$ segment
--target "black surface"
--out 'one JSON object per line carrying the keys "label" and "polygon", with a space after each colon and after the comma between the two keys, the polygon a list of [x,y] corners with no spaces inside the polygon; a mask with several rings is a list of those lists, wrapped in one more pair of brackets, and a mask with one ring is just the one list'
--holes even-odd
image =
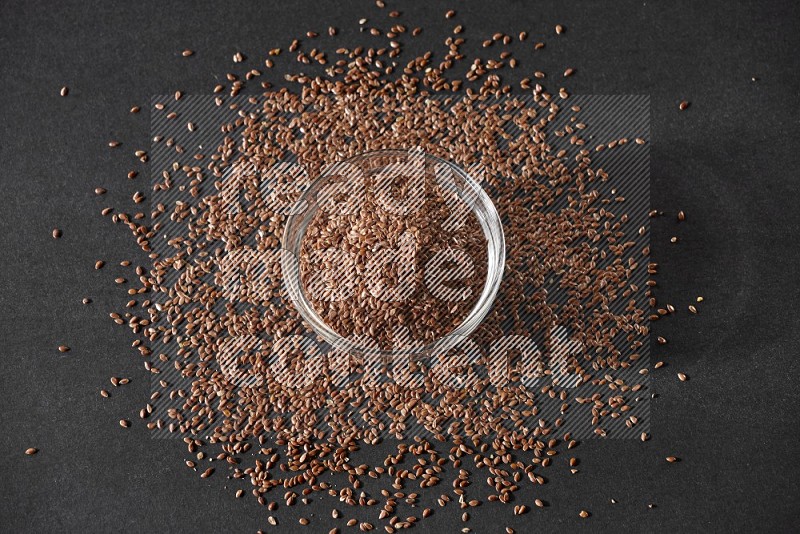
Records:
{"label": "black surface", "polygon": [[[546,36],[547,47],[540,55],[518,54],[523,70],[549,71],[555,89],[566,66],[578,69],[567,85],[575,93],[652,95],[652,205],[671,214],[653,224],[653,258],[662,265],[659,296],[683,310],[698,295],[705,297],[699,317],[683,314],[654,328],[671,343],[654,351],[670,364],[654,373],[652,441],[593,441],[580,446],[581,474],[557,476],[540,493],[552,506],[515,519],[508,509],[483,505],[468,524],[475,532],[500,532],[506,524],[524,531],[792,531],[798,522],[797,342],[798,182],[798,3],[792,2],[495,1],[486,5],[431,2],[400,6],[406,24],[427,28],[414,47],[438,47],[454,23],[463,23],[476,51],[482,38],[498,31]],[[341,27],[340,43],[370,42],[356,30],[362,16],[385,26],[386,16],[370,2],[193,2],[167,8],[162,2],[33,2],[0,0],[0,179],[3,187],[0,294],[2,425],[0,451],[0,530],[10,532],[254,531],[267,527],[266,512],[250,498],[236,500],[220,475],[203,481],[183,465],[186,450],[176,441],[151,439],[141,424],[123,431],[116,421],[134,416],[149,395],[149,384],[128,332],[111,324],[107,312],[119,310],[125,298],[113,282],[120,259],[142,259],[127,231],[98,214],[104,205],[129,205],[132,192],[146,189],[147,174],[129,182],[126,170],[144,168],[131,153],[149,142],[148,114],[129,115],[130,105],[147,105],[150,95],[175,92],[206,93],[234,67],[230,57],[239,50],[251,58],[243,66],[259,69],[266,51],[308,31]],[[425,520],[423,527],[456,532],[463,526],[454,508]],[[315,522],[304,531],[326,531],[332,498],[302,511]],[[283,533],[297,529],[298,511],[278,511]],[[125,388],[109,388],[110,375],[132,377]],[[453,5],[460,12],[456,21],[445,21],[443,13]],[[92,195],[96,185],[110,189],[105,200]],[[564,23],[568,33],[555,39],[552,27]],[[688,220],[679,226],[672,215],[682,208]],[[95,260],[104,259],[113,267],[95,272]],[[674,453],[684,461],[669,466],[663,458]],[[106,143],[116,137],[125,145],[110,151]],[[99,388],[112,389],[112,399],[100,399]],[[179,57],[184,47],[197,50],[193,58]],[[22,452],[32,445],[42,451],[32,458]],[[62,342],[73,349],[63,356],[55,349]],[[681,99],[692,101],[688,111],[677,111]],[[678,382],[676,371],[690,374],[690,382]],[[56,242],[50,234],[56,226],[65,236]],[[592,518],[580,520],[578,510],[591,510]],[[61,85],[70,86],[68,98],[58,96]],[[80,304],[84,295],[95,299],[89,307]],[[267,78],[280,83],[280,68]]]}

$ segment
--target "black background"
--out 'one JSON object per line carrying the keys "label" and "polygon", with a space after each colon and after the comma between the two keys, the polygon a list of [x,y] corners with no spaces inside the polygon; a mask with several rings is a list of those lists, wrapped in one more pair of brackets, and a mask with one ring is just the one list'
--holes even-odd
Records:
{"label": "black background", "polygon": [[[151,439],[135,414],[149,396],[149,382],[129,332],[112,324],[107,315],[127,300],[112,278],[130,273],[117,264],[124,259],[144,261],[127,230],[98,214],[106,204],[133,210],[130,195],[147,187],[147,170],[132,153],[149,145],[149,114],[129,115],[131,105],[147,106],[151,95],[175,92],[206,93],[230,71],[262,67],[266,52],[312,30],[340,27],[340,37],[318,39],[327,48],[377,43],[358,31],[358,18],[386,28],[388,9],[400,9],[404,24],[426,28],[408,51],[438,49],[455,23],[466,26],[467,51],[480,52],[480,42],[495,32],[529,31],[532,40],[546,40],[545,51],[518,47],[519,73],[542,69],[550,74],[549,88],[557,90],[566,66],[578,71],[565,85],[574,93],[652,95],[651,205],[669,214],[653,224],[653,259],[661,264],[658,297],[680,309],[676,317],[653,326],[670,344],[654,347],[654,359],[669,362],[654,374],[652,441],[591,441],[576,449],[582,463],[579,475],[557,474],[539,493],[551,506],[514,518],[509,507],[482,505],[467,524],[476,532],[499,532],[508,524],[524,531],[626,530],[631,531],[791,531],[798,523],[797,365],[798,155],[798,3],[792,2],[494,1],[490,3],[392,2],[382,12],[370,2],[192,2],[170,6],[160,2],[33,2],[0,0],[0,177],[2,181],[0,311],[1,340],[0,530],[11,532],[76,531],[254,531],[268,527],[265,510],[250,498],[233,500],[233,486],[218,474],[204,481],[182,464],[186,449],[177,441]],[[332,498],[325,496],[301,512],[314,521],[302,531],[327,531]],[[423,522],[422,529],[461,530],[460,512],[451,507]],[[284,533],[298,528],[299,509],[277,511]],[[299,69],[286,59],[265,78],[280,85],[282,73]],[[706,298],[697,317],[685,309],[699,294]],[[129,386],[110,388],[111,375],[132,377]],[[376,513],[346,510],[345,516],[374,520]],[[242,67],[231,62],[237,50],[249,57]],[[122,416],[135,420],[129,431],[117,425]],[[97,185],[110,190],[104,199],[93,196]],[[111,267],[95,272],[93,263],[105,259]],[[557,22],[568,27],[563,37],[553,35]],[[673,215],[682,208],[688,220],[679,225]],[[110,400],[98,396],[101,386],[113,390]],[[450,7],[459,10],[456,20],[443,19]],[[106,147],[110,138],[124,142],[119,150]],[[53,241],[52,228],[63,228],[64,238]],[[125,179],[130,169],[143,171],[137,180]],[[191,59],[179,56],[185,47],[197,51]],[[31,458],[23,453],[31,445],[41,451]],[[682,99],[692,102],[686,112],[677,110]],[[681,457],[679,464],[666,464],[668,454]],[[593,512],[588,520],[577,517],[581,508]],[[62,85],[71,87],[68,98],[58,96]],[[73,348],[65,355],[55,349],[62,343]],[[678,370],[692,377],[679,383]]]}

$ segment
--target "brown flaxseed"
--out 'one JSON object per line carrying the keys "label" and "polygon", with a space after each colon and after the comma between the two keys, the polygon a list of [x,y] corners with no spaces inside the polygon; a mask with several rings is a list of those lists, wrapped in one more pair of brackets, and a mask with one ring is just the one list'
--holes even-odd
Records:
{"label": "brown flaxseed", "polygon": [[[192,457],[222,462],[234,479],[249,479],[255,499],[272,512],[279,505],[266,501],[265,492],[282,487],[287,507],[307,503],[312,492],[322,491],[348,505],[379,506],[384,529],[391,534],[415,525],[418,516],[401,517],[397,506],[417,505],[419,496],[406,488],[413,483],[425,488],[437,485],[449,464],[458,472],[451,495],[441,494],[438,505],[458,509],[464,522],[481,502],[469,494],[471,466],[488,471],[492,502],[511,502],[523,481],[539,486],[547,482],[540,470],[557,463],[557,447],[574,448],[577,440],[554,438],[564,420],[546,421],[539,413],[539,399],[509,389],[467,409],[457,433],[443,429],[437,439],[454,447],[442,453],[426,440],[404,443],[380,465],[358,465],[354,458],[360,443],[373,441],[385,428],[402,435],[408,422],[435,425],[465,410],[464,398],[448,392],[440,406],[421,402],[415,391],[387,386],[373,399],[356,386],[333,388],[324,376],[310,382],[300,395],[281,387],[234,390],[209,361],[222,354],[222,332],[269,333],[270,343],[307,330],[280,292],[280,273],[263,285],[244,242],[253,238],[265,249],[278,245],[286,216],[265,207],[250,184],[242,184],[235,197],[257,198],[255,210],[226,211],[218,195],[208,194],[199,205],[153,206],[153,223],[145,224],[146,214],[113,213],[113,222],[126,224],[153,261],[153,269],[138,271],[129,285],[125,312],[109,314],[114,322],[129,326],[138,336],[134,346],[146,358],[145,370],[154,374],[168,369],[153,396],[168,402],[164,412],[145,407],[138,412],[149,428],[183,434]],[[353,151],[416,145],[467,167],[472,157],[447,136],[464,130],[490,165],[486,181],[507,224],[509,257],[499,303],[479,328],[480,338],[494,342],[504,324],[516,334],[537,330],[561,316],[588,320],[579,335],[597,342],[597,356],[570,362],[579,378],[601,382],[612,394],[584,400],[594,411],[592,424],[598,435],[605,435],[606,422],[619,415],[631,427],[638,422],[628,403],[643,384],[623,381],[616,371],[645,363],[617,358],[612,337],[617,331],[630,332],[628,343],[639,348],[649,331],[645,298],[639,301],[631,281],[636,272],[657,270],[639,258],[650,254],[640,248],[629,259],[625,246],[605,248],[605,242],[622,242],[628,215],[622,215],[626,190],[601,200],[616,208],[599,210],[592,182],[606,179],[602,171],[589,166],[592,147],[618,151],[629,139],[602,139],[580,149],[586,124],[575,117],[560,134],[574,136],[576,152],[555,153],[544,140],[544,131],[560,107],[581,111],[558,100],[571,98],[565,87],[552,95],[530,78],[520,85],[535,96],[530,107],[509,99],[506,109],[492,100],[511,91],[496,70],[519,65],[509,50],[501,49],[499,58],[477,60],[463,81],[445,73],[461,57],[463,25],[456,25],[447,42],[450,52],[441,64],[428,54],[398,68],[404,25],[368,27],[362,18],[363,32],[388,38],[386,48],[339,48],[337,60],[326,67],[329,78],[291,73],[285,80],[302,85],[301,96],[289,91],[265,93],[250,115],[242,111],[236,126],[245,131],[194,155],[197,159],[166,165],[160,187],[185,187],[202,199],[201,182],[223,188],[235,162],[254,163],[257,169],[281,157],[277,153],[297,151],[316,168],[350,158]],[[341,334],[367,334],[396,322],[408,327],[413,341],[426,341],[453,330],[475,302],[457,308],[420,295],[405,306],[389,304],[368,308],[375,299],[361,291],[333,303],[321,298],[311,304]],[[402,229],[421,236],[430,255],[444,239],[425,213],[408,217],[381,217],[369,208],[357,216],[334,216],[308,222],[307,257],[299,257],[304,284],[323,265],[310,254],[342,243],[365,261],[390,247]],[[238,270],[233,283],[209,284],[220,264],[205,245],[226,240],[225,252],[244,252],[228,270]],[[506,124],[524,130],[518,153],[535,155],[521,173],[513,169],[524,161],[492,145],[488,139],[504,139]],[[417,93],[421,88],[469,95],[450,112],[440,113]],[[160,224],[167,219],[187,222],[187,234],[168,242],[175,255],[155,253],[149,244],[167,233]],[[295,426],[328,407],[327,420],[338,426],[335,443],[322,431],[306,434]],[[228,86],[216,85],[217,106],[235,105],[224,92],[235,96],[258,71],[228,75]],[[563,305],[543,294],[527,295],[527,287],[544,288],[552,276],[575,291]],[[363,402],[362,419],[385,417],[371,434],[350,423],[338,406],[354,406]],[[301,64],[324,63],[324,51],[308,50],[296,39],[289,47]],[[243,352],[241,363],[257,377],[266,371],[266,358]],[[380,500],[363,491],[364,477],[376,480],[392,477]],[[631,308],[608,322],[609,296],[618,292]],[[334,489],[321,475],[327,471],[351,477],[349,486]],[[214,306],[231,287],[237,288],[228,314],[219,315]],[[546,388],[540,394],[563,403],[559,418],[571,415],[570,399]],[[389,106],[387,123],[362,101],[399,102]],[[275,422],[263,407],[278,405],[294,417]],[[513,310],[534,309],[542,324],[526,324]],[[483,46],[510,45],[513,35],[497,32]],[[592,254],[573,245],[587,235],[598,236]],[[524,186],[530,205],[512,198],[509,183]],[[606,271],[598,267],[607,257],[621,257],[619,271]],[[545,249],[549,252],[532,279],[527,265]],[[287,369],[307,355],[303,347],[293,346]],[[290,111],[297,115],[290,125],[265,121]],[[239,299],[253,306],[252,318],[233,311]],[[386,281],[395,282],[402,262],[387,265]],[[337,124],[331,137],[319,138],[321,124]],[[352,518],[347,524],[368,532],[375,526]],[[470,242],[483,236],[465,231],[457,240]],[[461,83],[487,81],[481,90],[467,89]],[[545,209],[562,202],[570,207],[559,214]],[[514,425],[526,438],[521,440],[501,424]],[[167,118],[177,118],[178,103],[165,110]],[[167,147],[176,150],[179,141],[165,135]],[[530,508],[516,503],[512,513],[522,515]],[[383,76],[395,70],[403,76],[394,82]],[[360,145],[349,145],[341,140],[354,134]],[[277,450],[266,434],[276,431]],[[249,448],[259,455],[247,465]],[[490,414],[505,407],[499,422]],[[482,288],[481,272],[471,289]],[[568,458],[573,475],[579,460]],[[132,197],[137,204],[145,200],[143,192]],[[219,410],[221,424],[209,422]],[[234,54],[234,63],[246,60],[241,53]],[[267,69],[281,63],[266,58]],[[200,476],[207,479],[215,468],[208,468]],[[199,252],[201,261],[186,261]],[[576,175],[589,177],[578,185]],[[421,205],[435,210],[436,202]],[[595,322],[594,310],[604,317]]]}

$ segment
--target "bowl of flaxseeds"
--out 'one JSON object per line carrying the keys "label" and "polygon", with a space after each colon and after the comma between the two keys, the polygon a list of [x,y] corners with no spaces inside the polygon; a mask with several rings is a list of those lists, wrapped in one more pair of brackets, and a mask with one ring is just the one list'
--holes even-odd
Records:
{"label": "bowl of flaxseeds", "polygon": [[327,166],[304,192],[286,222],[282,245],[282,267],[289,297],[310,329],[334,348],[355,354],[423,356],[450,350],[474,331],[491,309],[502,279],[505,259],[505,242],[501,220],[494,205],[479,183],[458,165],[418,150],[380,150],[365,153]]}

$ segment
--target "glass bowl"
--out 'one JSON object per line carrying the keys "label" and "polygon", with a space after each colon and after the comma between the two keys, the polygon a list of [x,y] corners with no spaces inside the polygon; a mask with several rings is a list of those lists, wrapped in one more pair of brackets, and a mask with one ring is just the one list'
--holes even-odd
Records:
{"label": "glass bowl", "polygon": [[[458,166],[441,158],[416,150],[379,150],[365,153],[327,167],[300,196],[286,221],[282,241],[281,265],[287,293],[301,316],[314,332],[334,348],[356,356],[375,355],[382,357],[423,357],[446,353],[465,339],[478,327],[490,310],[497,295],[504,271],[505,257],[505,240],[500,217],[490,198],[476,180]],[[340,334],[330,326],[314,308],[302,280],[299,260],[307,228],[319,211],[337,205],[351,206],[366,194],[362,176],[373,176],[390,168],[395,172],[411,175],[409,169],[413,166],[415,173],[423,172],[428,177],[433,173],[438,184],[458,201],[464,203],[461,209],[468,209],[480,226],[486,247],[486,275],[481,292],[468,314],[453,330],[428,343],[385,349]]]}

